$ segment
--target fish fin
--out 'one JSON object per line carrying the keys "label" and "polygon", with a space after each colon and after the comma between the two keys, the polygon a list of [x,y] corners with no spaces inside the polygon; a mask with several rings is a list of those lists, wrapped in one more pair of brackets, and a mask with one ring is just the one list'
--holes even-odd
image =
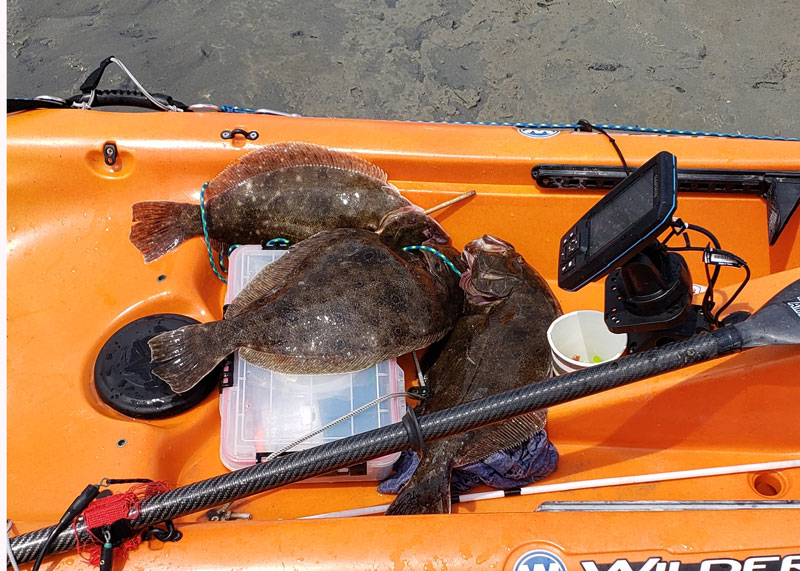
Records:
{"label": "fish fin", "polygon": [[227,249],[228,251],[229,245],[228,244],[220,240],[213,238],[209,238],[209,242],[213,250],[217,252],[221,252],[227,254]]}
{"label": "fish fin", "polygon": [[465,449],[456,460],[455,466],[463,466],[483,460],[496,452],[506,450],[528,440],[535,434],[544,427],[546,420],[546,410],[540,410],[525,414],[491,425],[477,438],[473,441],[473,445]]}
{"label": "fish fin", "polygon": [[447,345],[452,335],[452,329],[440,339],[432,343],[425,349],[425,353],[420,359],[420,366],[423,374],[427,374],[433,366],[436,361],[440,356]]}
{"label": "fish fin", "polygon": [[376,361],[367,357],[343,358],[335,356],[328,356],[316,357],[307,355],[303,356],[286,355],[270,353],[248,348],[241,348],[238,354],[247,362],[260,367],[284,374],[298,375],[323,374],[335,374],[359,371],[384,360]]}
{"label": "fish fin", "polygon": [[198,234],[182,222],[187,219],[192,220],[195,215],[199,221],[200,213],[198,205],[166,201],[149,201],[132,204],[132,218],[133,224],[130,234],[130,241],[142,252],[145,262],[151,262],[159,258],[179,245],[187,239]]}
{"label": "fish fin", "polygon": [[208,322],[210,323],[190,325],[160,334],[149,340],[148,344],[151,350],[151,362],[158,365],[152,369],[153,374],[167,383],[174,392],[182,393],[191,389],[220,362],[235,349],[234,345],[214,349],[215,342],[226,337],[219,334],[222,325],[229,325],[224,322]]}
{"label": "fish fin", "polygon": [[432,450],[430,446],[427,454],[422,457],[419,465],[410,479],[400,491],[387,510],[385,515],[440,514],[448,514],[451,510],[451,466]]}
{"label": "fish fin", "polygon": [[257,175],[286,168],[304,166],[321,166],[350,171],[358,172],[375,179],[393,188],[387,181],[387,174],[379,167],[353,154],[318,145],[300,142],[283,142],[266,146],[241,156],[238,161],[228,166],[208,184],[204,195],[207,201],[233,188],[244,181]]}
{"label": "fish fin", "polygon": [[234,317],[261,307],[275,290],[291,281],[291,277],[295,270],[302,267],[308,255],[318,252],[319,248],[313,236],[290,247],[286,254],[261,269],[236,296],[226,311],[226,318]]}

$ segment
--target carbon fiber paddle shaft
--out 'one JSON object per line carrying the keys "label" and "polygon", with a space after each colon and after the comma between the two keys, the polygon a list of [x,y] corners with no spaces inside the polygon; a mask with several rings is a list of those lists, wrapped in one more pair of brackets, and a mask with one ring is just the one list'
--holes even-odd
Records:
{"label": "carbon fiber paddle shaft", "polygon": [[[736,327],[726,327],[710,333],[606,363],[424,416],[419,418],[420,430],[425,441],[435,440],[474,429],[532,411],[553,406],[715,358],[742,349],[742,338]],[[139,514],[133,522],[133,528],[138,529],[245,497],[409,448],[410,437],[402,423],[388,426],[299,452],[149,497],[142,501]],[[19,564],[35,558],[53,527],[18,536],[10,541]],[[75,546],[75,533],[70,528],[57,536],[47,551],[53,553],[69,550]],[[87,536],[84,524],[80,520],[76,529],[83,538]]]}

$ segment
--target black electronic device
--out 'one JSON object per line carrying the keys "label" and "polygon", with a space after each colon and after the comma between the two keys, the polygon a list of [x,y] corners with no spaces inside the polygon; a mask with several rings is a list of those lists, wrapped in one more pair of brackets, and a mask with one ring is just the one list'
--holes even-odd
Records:
{"label": "black electronic device", "polygon": [[560,245],[558,283],[561,288],[570,291],[576,291],[588,283],[596,280],[627,261],[653,243],[657,236],[671,225],[671,218],[676,208],[677,196],[676,179],[676,157],[668,152],[660,152],[617,185],[563,235]]}

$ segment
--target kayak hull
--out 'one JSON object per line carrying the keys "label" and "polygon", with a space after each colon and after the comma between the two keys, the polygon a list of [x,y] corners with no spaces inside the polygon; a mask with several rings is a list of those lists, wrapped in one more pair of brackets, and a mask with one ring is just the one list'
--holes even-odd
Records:
{"label": "kayak hull", "polygon": [[[108,113],[78,110],[40,110],[8,117],[8,513],[18,533],[53,524],[85,485],[103,478],[148,477],[180,486],[225,472],[219,457],[219,412],[216,392],[189,412],[164,420],[136,421],[112,410],[99,399],[92,382],[95,357],[106,340],[124,324],[154,313],[178,313],[203,321],[220,318],[225,286],[212,274],[203,240],[195,237],[149,265],[128,239],[132,203],[148,199],[199,203],[200,186],[243,153],[272,142],[299,140],[349,150],[381,166],[409,199],[426,208],[473,188],[478,196],[435,214],[458,248],[487,232],[509,241],[549,280],[565,311],[603,308],[602,282],[570,294],[556,288],[557,248],[562,234],[603,195],[601,191],[544,189],[533,183],[531,168],[545,164],[617,166],[619,160],[607,137],[563,129],[532,139],[513,127],[433,124],[207,113]],[[185,538],[176,544],[143,546],[133,552],[125,568],[191,567],[408,568],[512,567],[527,550],[540,548],[559,556],[570,571],[627,559],[635,571],[651,557],[690,564],[713,558],[745,559],[757,555],[782,556],[800,552],[800,513],[790,510],[657,513],[536,513],[541,502],[589,500],[790,500],[800,495],[800,470],[791,470],[514,497],[454,505],[452,516],[377,517],[294,521],[299,517],[391,502],[392,497],[377,494],[374,483],[300,483],[235,503],[235,511],[252,513],[253,521],[207,522],[204,513],[180,519]],[[794,346],[756,349],[551,408],[547,431],[562,455],[557,471],[543,484],[798,458],[800,427],[795,421],[800,353]],[[800,278],[800,215],[792,217],[774,246],[768,243],[766,201],[755,194],[679,193],[677,217],[714,231],[724,248],[747,260],[754,277],[730,310],[755,310],[783,286]],[[629,164],[638,165],[663,149],[677,155],[679,168],[800,172],[800,142],[629,134],[614,135]],[[743,278],[739,269],[723,269],[719,282],[725,299]],[[256,141],[220,138],[222,130],[258,131]],[[690,253],[686,255],[695,283],[704,284],[703,265]],[[117,161],[111,167],[102,160],[107,143],[117,148]],[[56,560],[66,568],[82,562],[73,552]],[[415,377],[410,359],[402,358],[407,378]]]}

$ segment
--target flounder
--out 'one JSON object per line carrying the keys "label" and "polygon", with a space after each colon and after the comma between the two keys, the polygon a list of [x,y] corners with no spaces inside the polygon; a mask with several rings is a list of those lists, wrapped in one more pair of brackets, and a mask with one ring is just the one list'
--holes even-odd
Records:
{"label": "flounder", "polygon": [[[546,335],[547,326],[562,312],[560,306],[545,280],[507,243],[488,234],[466,245],[464,252],[469,268],[462,276],[461,285],[466,293],[465,310],[426,377],[431,394],[420,406],[422,414],[427,414],[546,379],[550,376],[550,353]],[[429,443],[416,471],[388,509],[387,514],[450,513],[451,470],[486,458],[495,452],[507,449],[527,440],[545,425],[546,411],[536,411],[482,428]]]}
{"label": "flounder", "polygon": [[153,372],[176,392],[186,392],[236,348],[245,361],[286,374],[318,374],[354,371],[429,345],[446,335],[458,318],[464,298],[456,273],[437,255],[428,251],[401,251],[404,246],[422,244],[433,247],[456,264],[461,264],[459,253],[449,245],[449,237],[434,220],[419,212],[400,210],[387,216],[378,233],[349,227],[321,232],[291,247],[286,254],[260,271],[232,302],[222,320],[185,327],[159,335],[149,341],[153,363],[159,363]]}
{"label": "flounder", "polygon": [[[255,244],[274,238],[285,238],[294,244],[320,231],[343,227],[376,230],[384,216],[395,209],[412,206],[387,179],[387,174],[377,166],[353,154],[307,143],[289,142],[269,145],[244,155],[209,182],[204,195],[208,234],[214,245],[220,251],[232,244]],[[193,236],[203,235],[200,205],[165,201],[150,201],[133,204],[130,240],[142,253],[146,262],[154,261]]]}

